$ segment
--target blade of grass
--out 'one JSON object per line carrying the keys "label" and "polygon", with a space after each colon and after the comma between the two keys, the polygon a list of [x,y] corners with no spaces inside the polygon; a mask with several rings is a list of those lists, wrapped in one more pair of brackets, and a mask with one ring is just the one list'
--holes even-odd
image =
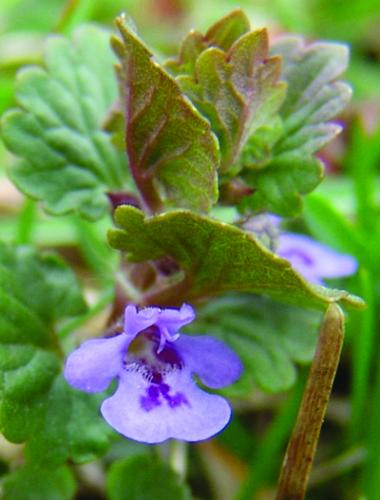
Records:
{"label": "blade of grass", "polygon": [[67,33],[71,31],[74,27],[85,21],[91,20],[92,13],[94,9],[94,4],[97,3],[93,0],[67,0],[63,8],[60,16],[53,30],[53,31],[63,33]]}
{"label": "blade of grass", "polygon": [[358,119],[353,125],[351,133],[351,140],[345,158],[345,164],[348,168],[353,178],[356,203],[357,218],[359,226],[363,228],[368,234],[372,234],[373,229],[378,223],[378,216],[376,210],[376,194],[375,190],[378,161],[380,156],[380,126],[371,134],[364,129],[364,126]]}
{"label": "blade of grass", "polygon": [[358,314],[352,313],[354,323],[355,331],[352,336],[352,394],[351,398],[352,404],[352,412],[350,426],[350,438],[353,443],[363,437],[363,433],[367,426],[367,407],[369,395],[369,388],[371,369],[374,363],[374,359],[375,345],[374,346],[376,328],[374,286],[373,278],[371,273],[364,269],[359,276],[361,288],[361,295],[367,304],[367,308]]}
{"label": "blade of grass", "polygon": [[340,213],[335,208],[325,197],[317,194],[313,194],[306,197],[305,204],[304,217],[313,236],[320,241],[340,251],[354,255],[363,255],[366,251],[366,247],[362,238],[353,225]]}
{"label": "blade of grass", "polygon": [[[368,451],[368,458],[363,473],[362,488],[366,499],[371,500],[375,500],[379,498],[380,486],[380,435],[379,431],[380,413],[380,370],[378,368],[375,374],[375,382],[374,389],[370,398],[371,406],[369,414],[366,419],[366,422],[368,430],[366,442],[366,446]],[[380,366],[380,351],[378,348],[375,361],[375,366]]]}
{"label": "blade of grass", "polygon": [[58,32],[64,32],[66,26],[70,23],[71,19],[74,15],[76,10],[80,4],[80,0],[67,0],[64,5],[60,16],[53,30],[53,31]]}

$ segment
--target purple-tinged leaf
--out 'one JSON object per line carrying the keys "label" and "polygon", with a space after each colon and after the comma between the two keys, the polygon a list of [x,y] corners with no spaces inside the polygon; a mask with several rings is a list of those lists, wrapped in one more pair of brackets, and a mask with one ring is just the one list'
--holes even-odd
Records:
{"label": "purple-tinged leaf", "polygon": [[207,211],[217,199],[217,169],[219,165],[219,154],[217,142],[208,123],[182,94],[175,80],[152,59],[152,55],[133,33],[129,31],[122,16],[116,22],[123,39],[114,37],[112,41],[114,49],[120,59],[120,65],[117,69],[121,88],[126,126],[126,144],[130,167],[136,183],[148,205],[154,210],[159,210],[165,201],[181,206],[203,211]]}
{"label": "purple-tinged leaf", "polygon": [[199,32],[194,30],[190,31],[185,37],[181,44],[177,59],[170,59],[165,63],[165,67],[176,76],[188,74],[193,74],[197,58],[203,51],[210,47],[215,47],[227,52],[236,40],[251,30],[248,18],[240,9],[236,9],[222,18],[208,29],[204,36]]}
{"label": "purple-tinged leaf", "polygon": [[206,50],[199,56],[196,62],[194,76],[177,77],[181,87],[201,112],[209,119],[214,131],[217,135],[220,143],[222,158],[221,172],[225,172],[234,165],[248,134],[252,132],[267,121],[278,109],[284,97],[285,85],[278,83],[280,72],[280,60],[276,58],[268,59],[268,43],[266,31],[262,30],[248,33],[239,39],[227,53],[213,47]]}
{"label": "purple-tinged leaf", "polygon": [[226,172],[235,164],[248,135],[267,122],[278,110],[284,99],[286,87],[284,83],[279,83],[281,64],[279,57],[269,57],[268,38],[266,30],[250,31],[249,23],[241,11],[234,11],[211,28],[204,37],[196,32],[191,32],[184,41],[176,67],[173,61],[168,62],[170,69],[177,69],[177,80],[183,91],[192,101],[202,114],[207,117],[219,141],[222,155],[221,172]]}

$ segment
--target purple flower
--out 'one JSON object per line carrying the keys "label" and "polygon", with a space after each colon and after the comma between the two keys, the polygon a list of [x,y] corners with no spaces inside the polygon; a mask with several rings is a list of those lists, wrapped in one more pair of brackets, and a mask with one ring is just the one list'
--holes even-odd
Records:
{"label": "purple flower", "polygon": [[97,392],[105,390],[113,379],[118,378],[118,386],[116,392],[102,403],[101,412],[106,421],[116,430],[128,438],[148,443],[157,443],[173,438],[189,441],[197,441],[209,438],[221,430],[230,421],[231,407],[223,397],[206,392],[197,386],[191,375],[196,375],[204,385],[217,390],[239,379],[243,366],[236,354],[222,342],[209,336],[191,336],[179,334],[180,328],[194,320],[195,314],[191,306],[185,305],[178,309],[152,307],[139,310],[133,305],[127,305],[124,316],[124,332],[113,337],[88,340],[70,355],[66,362],[64,376],[71,386],[87,392]]}
{"label": "purple flower", "polygon": [[355,273],[357,269],[357,261],[350,255],[341,254],[326,246],[304,235],[291,233],[281,233],[278,238],[278,243],[276,253],[280,256],[290,261],[293,268],[301,274],[309,281],[318,284],[323,285],[323,278],[337,278],[351,275]]}

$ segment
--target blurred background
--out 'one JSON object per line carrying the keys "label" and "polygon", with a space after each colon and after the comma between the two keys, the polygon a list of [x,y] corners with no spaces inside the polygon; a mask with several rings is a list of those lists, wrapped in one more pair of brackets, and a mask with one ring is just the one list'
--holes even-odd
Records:
{"label": "blurred background", "polygon": [[[241,7],[250,18],[253,27],[268,27],[272,39],[288,32],[303,34],[310,41],[322,39],[347,43],[351,51],[351,64],[345,76],[354,90],[352,103],[341,118],[345,131],[320,154],[326,165],[326,179],[316,191],[306,199],[304,213],[298,224],[317,239],[357,258],[360,264],[360,272],[344,284],[349,290],[363,297],[369,305],[364,312],[349,314],[346,341],[312,476],[308,499],[380,499],[380,354],[378,305],[380,301],[380,195],[379,182],[380,152],[380,0],[240,0],[64,0],[0,0],[0,114],[14,105],[14,77],[20,66],[41,62],[44,41],[49,33],[69,34],[82,22],[96,22],[113,30],[113,20],[122,10],[132,17],[142,37],[160,58],[175,54],[179,42],[186,32],[193,27],[204,32],[209,25],[234,8]],[[301,366],[295,386],[286,393],[273,395],[257,392],[248,400],[236,401],[237,414],[229,428],[215,440],[191,447],[189,479],[195,498],[216,498],[222,500],[256,498],[260,500],[272,497],[285,447],[294,421],[308,368]],[[41,247],[57,249],[76,265],[83,275],[98,263],[79,233],[86,229],[85,224],[66,217],[50,219],[40,212],[35,203],[24,198],[7,179],[6,170],[13,160],[0,142],[0,236],[2,240],[36,244]],[[0,472],[7,469],[6,463],[13,450],[5,443],[0,443]],[[110,252],[100,245],[100,252]],[[84,477],[91,473],[84,468]]]}

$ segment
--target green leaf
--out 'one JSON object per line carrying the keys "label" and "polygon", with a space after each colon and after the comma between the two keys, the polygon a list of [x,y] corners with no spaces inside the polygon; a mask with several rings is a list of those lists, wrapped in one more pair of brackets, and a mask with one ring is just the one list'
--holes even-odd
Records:
{"label": "green leaf", "polygon": [[179,51],[178,59],[170,59],[165,62],[165,68],[177,76],[186,74],[190,75],[194,73],[195,65],[198,56],[205,50],[210,47],[215,47],[227,52],[234,43],[242,36],[250,31],[250,23],[244,12],[239,9],[235,9],[210,27],[205,36],[193,29],[188,33],[182,42]]}
{"label": "green leaf", "polygon": [[127,150],[130,167],[136,183],[147,203],[154,209],[159,209],[163,201],[198,210],[208,210],[217,198],[217,168],[219,164],[219,153],[216,139],[212,133],[209,124],[184,97],[174,79],[152,59],[152,55],[128,28],[121,17],[116,21],[123,40],[113,37],[113,47],[121,62],[118,73],[126,110]]}
{"label": "green leaf", "polygon": [[68,467],[62,467],[55,469],[48,470],[32,465],[26,465],[15,472],[5,477],[3,485],[3,500],[70,500],[73,498],[76,488],[75,480],[72,473]]}
{"label": "green leaf", "polygon": [[310,192],[320,183],[323,178],[323,167],[320,160],[310,156],[306,157],[297,151],[292,152],[280,155],[272,159],[265,169],[255,171],[251,170],[247,172],[243,176],[249,186],[253,187],[254,193],[244,198],[239,206],[240,210],[244,212],[248,210],[261,211],[266,211],[288,217],[297,215],[302,210],[303,204],[302,196]]}
{"label": "green leaf", "polygon": [[0,265],[12,273],[14,283],[20,283],[23,291],[22,296],[22,301],[44,321],[49,324],[62,317],[77,315],[84,312],[86,308],[79,285],[74,274],[62,260],[53,254],[47,254],[40,256],[31,247],[13,247],[0,244]]}
{"label": "green leaf", "polygon": [[356,307],[361,307],[362,300],[345,292],[313,285],[307,282],[293,269],[288,261],[277,256],[264,247],[250,234],[236,227],[186,211],[174,211],[144,219],[144,213],[132,207],[122,206],[115,211],[115,222],[123,229],[111,230],[109,234],[110,245],[115,248],[126,251],[129,260],[135,262],[158,259],[164,256],[171,256],[181,268],[177,283],[169,285],[168,289],[157,290],[146,300],[161,301],[190,301],[215,295],[229,291],[245,291],[267,295],[286,302],[324,309],[328,303],[338,301]]}
{"label": "green leaf", "polygon": [[192,101],[202,114],[208,118],[219,140],[222,156],[221,172],[226,172],[233,166],[248,135],[263,124],[277,111],[283,100],[286,87],[278,81],[280,74],[280,58],[268,58],[268,42],[266,30],[259,30],[246,34],[235,42],[227,53],[215,47],[211,47],[200,54],[196,61],[193,76],[181,76],[177,79],[183,91]]}
{"label": "green leaf", "polygon": [[344,109],[350,99],[351,93],[350,86],[336,79],[346,69],[348,58],[348,51],[346,46],[334,43],[314,43],[306,46],[302,38],[292,37],[284,37],[272,47],[271,53],[282,58],[283,62],[282,78],[288,83],[288,92],[277,119],[267,124],[249,139],[247,147],[242,156],[245,180],[255,191],[253,195],[243,201],[242,208],[271,211],[286,216],[296,215],[302,209],[302,196],[315,188],[322,179],[323,173],[323,164],[313,155],[339,133],[342,127],[330,121]]}
{"label": "green leaf", "polygon": [[281,116],[288,119],[290,125],[302,124],[306,123],[314,125],[328,121],[338,114],[347,103],[346,99],[350,97],[351,92],[347,84],[335,80],[347,69],[349,53],[347,46],[339,43],[325,42],[315,42],[307,45],[302,37],[282,37],[277,43],[273,44],[271,50],[272,54],[281,56],[283,63],[283,76],[288,84],[288,93],[281,111]]}
{"label": "green leaf", "polygon": [[320,313],[304,310],[296,307],[277,304],[270,300],[262,298],[242,295],[223,298],[209,303],[199,311],[198,318],[192,329],[196,333],[202,332],[216,336],[231,346],[240,357],[244,365],[245,369],[241,378],[233,387],[227,389],[229,395],[239,395],[251,393],[254,385],[267,392],[277,392],[289,389],[296,380],[296,370],[295,363],[307,363],[311,361],[314,352],[317,332],[321,317]]}
{"label": "green leaf", "polygon": [[177,80],[183,92],[188,96],[203,115],[207,117],[218,138],[222,154],[221,172],[225,172],[233,167],[246,140],[248,135],[267,122],[278,110],[285,96],[286,85],[278,82],[281,70],[279,57],[269,57],[268,48],[268,37],[266,29],[250,31],[249,22],[241,12],[237,10],[223,18],[208,31],[204,37],[196,32],[191,32],[183,43],[178,61],[166,63],[171,67],[187,73],[178,75]]}
{"label": "green leaf", "polygon": [[128,184],[128,174],[124,155],[116,151],[108,135],[101,128],[107,112],[117,97],[117,88],[113,71],[114,57],[108,45],[107,33],[94,27],[88,26],[77,30],[72,42],[60,36],[52,36],[48,40],[44,57],[44,67],[27,67],[18,74],[16,85],[16,97],[19,108],[7,112],[2,119],[2,133],[4,141],[9,150],[23,159],[11,168],[10,175],[17,187],[31,197],[42,200],[47,211],[56,214],[60,214],[76,210],[88,218],[95,219],[103,215],[109,206],[105,192],[124,189]]}
{"label": "green leaf", "polygon": [[26,456],[31,462],[42,464],[48,467],[63,463],[69,458],[76,463],[82,463],[91,461],[104,454],[108,447],[110,438],[113,431],[98,415],[100,404],[104,396],[87,394],[70,388],[63,377],[59,376],[55,379],[46,396],[38,416],[38,424],[33,434],[29,438],[26,448]]}
{"label": "green leaf", "polygon": [[0,245],[0,430],[8,440],[17,443],[26,442],[26,455],[29,460],[50,467],[58,466],[70,458],[77,462],[93,458],[104,452],[108,443],[110,430],[97,414],[99,399],[93,395],[83,394],[70,388],[60,374],[62,365],[62,355],[60,343],[54,331],[56,323],[66,317],[78,314],[84,310],[84,302],[74,275],[59,258],[49,255],[39,256],[36,252],[25,247],[13,247]]}
{"label": "green leaf", "polygon": [[107,492],[109,500],[143,500],[190,500],[190,493],[186,485],[181,483],[179,478],[171,468],[152,457],[143,455],[145,456],[135,456],[114,462],[110,468],[107,479]]}

